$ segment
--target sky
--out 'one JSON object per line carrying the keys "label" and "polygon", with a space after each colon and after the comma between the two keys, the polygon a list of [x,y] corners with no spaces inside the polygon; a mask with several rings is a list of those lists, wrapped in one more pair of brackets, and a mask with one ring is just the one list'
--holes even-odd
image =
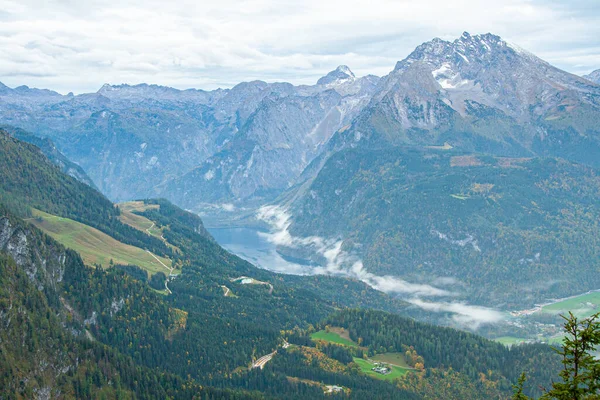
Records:
{"label": "sky", "polygon": [[212,89],[230,87],[242,81],[261,79],[269,82],[285,81],[297,84],[313,84],[321,76],[341,64],[347,65],[359,76],[368,74],[385,75],[418,45],[435,37],[452,41],[466,31],[472,34],[491,32],[530,51],[558,67],[576,74],[584,74],[600,67],[600,8],[597,0],[497,0],[493,2],[468,0],[301,0],[211,0],[119,0],[0,0],[0,82],[12,87],[22,85],[78,93],[97,91],[104,83],[151,83],[181,88]]}

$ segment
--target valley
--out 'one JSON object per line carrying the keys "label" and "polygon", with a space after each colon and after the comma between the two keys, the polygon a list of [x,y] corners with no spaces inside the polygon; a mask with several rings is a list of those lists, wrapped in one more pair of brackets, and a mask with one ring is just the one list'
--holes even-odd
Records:
{"label": "valley", "polygon": [[[561,325],[562,319],[557,315],[572,311],[582,318],[600,310],[599,306],[592,306],[597,299],[595,293],[585,293],[568,299],[557,300],[550,302],[546,301],[543,306],[536,307],[529,310],[516,311],[510,308],[493,307],[498,317],[485,329],[479,329],[477,332],[491,339],[509,346],[521,343],[531,343],[535,342],[556,343],[560,341],[562,337]],[[324,272],[319,270],[317,264],[306,261],[299,263],[300,260],[281,256],[278,251],[278,246],[267,238],[270,233],[250,228],[207,228],[219,244],[231,252],[261,268],[280,273],[298,275],[314,275],[318,277]],[[424,308],[414,307],[410,314],[417,318],[443,325],[457,326],[462,329],[469,329],[473,320],[469,318],[467,323],[458,323],[443,312],[431,312]],[[327,333],[323,331],[312,335],[313,339],[323,339],[331,342],[349,345],[357,345],[333,332]],[[400,294],[391,294],[410,302],[415,296],[404,296]],[[450,315],[459,316],[450,311]],[[453,301],[452,295],[447,300]],[[544,313],[553,317],[545,317]]]}
{"label": "valley", "polygon": [[[204,54],[199,47],[175,48],[156,66],[137,58],[135,76],[147,69],[186,68],[195,78],[178,82],[218,83],[226,77],[197,75],[222,58],[247,67],[248,80],[209,90],[176,88],[149,84],[103,84],[96,92],[62,94],[53,90],[0,86],[0,399],[63,399],[304,400],[308,399],[389,400],[534,399],[561,388],[556,379],[568,380],[574,355],[559,352],[589,339],[581,353],[590,371],[600,371],[593,354],[600,335],[600,185],[600,70],[578,77],[495,35],[465,33],[427,40],[392,62],[382,76],[358,75],[343,64],[308,83],[323,48],[303,62],[301,51],[263,59],[273,44],[255,53],[247,44],[228,53],[229,45]],[[380,58],[342,52],[327,63],[349,56],[363,73],[373,60],[392,60],[387,49]],[[269,69],[293,62],[290,74],[303,74],[301,83],[275,81]],[[212,47],[215,24],[197,24]],[[193,63],[184,66],[180,57],[186,52],[200,53]],[[246,39],[258,41],[259,30]],[[168,29],[156,44],[170,37]]]}

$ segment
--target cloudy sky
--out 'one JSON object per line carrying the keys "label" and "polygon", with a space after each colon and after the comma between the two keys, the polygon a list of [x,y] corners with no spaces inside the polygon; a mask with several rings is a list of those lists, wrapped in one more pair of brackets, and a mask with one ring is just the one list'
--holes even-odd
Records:
{"label": "cloudy sky", "polygon": [[452,40],[467,30],[470,34],[492,32],[535,53],[550,62],[570,72],[581,74],[600,68],[600,8],[597,0],[498,0],[494,2],[469,0],[301,0],[170,0],[108,0],[0,0],[0,81],[12,87],[24,84],[34,87],[50,88],[63,93],[96,91],[103,83],[153,83],[183,88],[205,88],[228,87],[245,80],[288,81],[294,83],[311,83],[339,64],[346,64],[358,75],[387,73],[417,45],[434,37]]}

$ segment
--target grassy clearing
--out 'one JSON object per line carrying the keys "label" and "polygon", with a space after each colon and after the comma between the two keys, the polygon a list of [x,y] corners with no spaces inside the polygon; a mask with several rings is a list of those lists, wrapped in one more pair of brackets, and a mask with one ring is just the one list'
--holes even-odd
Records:
{"label": "grassy clearing", "polygon": [[142,201],[132,201],[128,202],[125,202],[117,204],[122,211],[133,212],[133,211],[142,212],[146,211],[150,209],[158,209],[160,206],[157,204],[147,204]]}
{"label": "grassy clearing", "polygon": [[239,297],[237,296],[227,287],[223,285],[220,287],[223,289],[223,293],[225,297],[231,297],[235,298]]}
{"label": "grassy clearing", "polygon": [[[154,225],[153,222],[145,217],[138,215],[128,211],[121,210],[121,214],[119,218],[122,222],[135,228],[141,231],[148,233],[148,230],[152,231],[151,227]],[[151,235],[155,237],[155,234]]]}
{"label": "grassy clearing", "polygon": [[[109,267],[111,258],[115,264],[129,264],[136,265],[146,270],[151,275],[159,271],[168,274],[168,270],[156,260],[152,254],[140,248],[122,243],[96,229],[70,219],[60,217],[34,210],[34,218],[30,222],[65,246],[78,252],[88,266],[98,264],[106,268]],[[172,267],[171,261],[162,257],[157,258],[168,267]]]}
{"label": "grassy clearing", "polygon": [[570,311],[579,318],[586,318],[600,311],[600,292],[592,292],[568,299],[542,307],[542,312],[556,314],[564,314]]}
{"label": "grassy clearing", "polygon": [[394,352],[395,353],[388,353],[378,354],[370,358],[374,361],[386,363],[406,369],[411,369],[411,367],[407,364],[405,359],[402,353],[398,353]]}
{"label": "grassy clearing", "polygon": [[334,343],[352,347],[360,347],[355,342],[349,339],[343,337],[338,333],[333,332],[329,332],[322,330],[323,331],[316,332],[311,335],[311,339],[324,341]]}
{"label": "grassy clearing", "polygon": [[563,341],[565,337],[566,336],[560,335],[558,336],[550,337],[545,339],[545,342],[550,345],[555,347],[560,346],[562,346],[564,342]]}
{"label": "grassy clearing", "polygon": [[134,211],[142,212],[149,209],[155,209],[159,207],[158,205],[147,205],[140,201],[121,203],[118,206],[121,211],[120,220],[124,223],[157,238],[161,239],[162,229],[157,227],[152,221],[145,217],[134,213]]}
{"label": "grassy clearing", "polygon": [[122,214],[118,217],[122,222],[161,240],[168,246],[173,249],[177,250],[177,248],[166,241],[163,237],[164,231],[164,227],[159,227],[151,220],[143,216],[134,213],[134,211],[141,212],[151,209],[158,209],[160,206],[156,204],[146,204],[141,201],[133,201],[117,204]]}
{"label": "grassy clearing", "polygon": [[380,374],[371,370],[374,366],[374,362],[360,358],[353,358],[354,361],[359,367],[362,372],[371,377],[378,379],[390,381],[401,377],[405,375],[409,370],[405,368],[397,367],[399,366],[390,365],[391,371],[389,374],[385,375]]}

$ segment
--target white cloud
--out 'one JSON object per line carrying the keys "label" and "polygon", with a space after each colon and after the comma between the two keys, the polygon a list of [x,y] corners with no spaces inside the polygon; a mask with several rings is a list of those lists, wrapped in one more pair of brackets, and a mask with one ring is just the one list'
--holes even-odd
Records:
{"label": "white cloud", "polygon": [[370,272],[365,269],[361,259],[354,254],[342,249],[343,240],[328,239],[317,236],[301,237],[292,236],[288,229],[291,223],[289,214],[279,206],[262,206],[258,213],[258,218],[268,223],[271,228],[271,233],[260,233],[270,242],[278,246],[284,246],[295,249],[307,248],[324,259],[323,266],[306,266],[303,274],[325,274],[345,276],[360,280],[379,290],[388,293],[429,297],[446,296],[452,296],[453,292],[425,284],[411,283],[393,276],[379,276]]}
{"label": "white cloud", "polygon": [[494,32],[572,72],[584,73],[600,66],[600,28],[599,13],[593,1],[577,0],[572,2],[520,0],[503,0],[491,3],[472,0],[443,1],[373,0],[368,2],[351,0],[309,0],[298,2],[289,0],[207,1],[176,0],[171,2],[131,0],[116,2],[60,0],[0,0],[0,81],[13,86],[22,84],[78,92],[97,90],[103,83],[158,83],[183,88],[191,87],[210,88],[230,86],[243,80],[262,79],[269,81],[284,80],[296,83],[310,83],[339,64],[348,64],[359,76],[369,73],[386,74],[417,45],[436,36],[451,40],[465,30],[475,33]]}
{"label": "white cloud", "polygon": [[447,312],[453,314],[452,318],[458,325],[472,329],[478,329],[481,325],[497,323],[504,319],[503,313],[486,307],[476,306],[455,302],[429,302],[416,298],[408,300],[408,302],[425,310],[433,312]]}
{"label": "white cloud", "polygon": [[439,285],[464,290],[464,284],[452,277],[443,277],[432,280],[432,285],[419,283],[412,283],[390,275],[380,276],[367,271],[358,256],[342,249],[343,241],[328,239],[316,236],[304,237],[297,237],[290,234],[289,229],[291,224],[290,215],[282,208],[278,206],[262,206],[256,217],[268,223],[271,228],[271,233],[260,233],[270,242],[279,246],[286,246],[293,249],[309,248],[325,260],[324,265],[320,267],[291,264],[274,263],[276,272],[295,274],[327,274],[344,276],[360,280],[376,289],[389,294],[398,294],[412,304],[426,311],[450,313],[454,322],[461,327],[476,330],[482,325],[496,323],[504,320],[504,315],[500,312],[490,308],[470,305],[459,302],[434,302],[421,300],[425,297],[449,298],[455,296],[456,292],[434,286]]}

